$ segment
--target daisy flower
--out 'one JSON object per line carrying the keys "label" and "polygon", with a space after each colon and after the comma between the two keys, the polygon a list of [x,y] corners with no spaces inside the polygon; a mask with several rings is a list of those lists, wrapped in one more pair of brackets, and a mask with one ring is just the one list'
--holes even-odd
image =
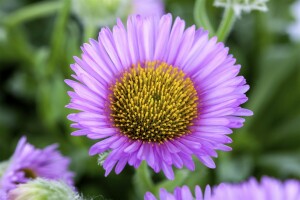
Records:
{"label": "daisy flower", "polygon": [[101,140],[90,148],[90,156],[109,152],[103,164],[107,176],[114,167],[117,174],[121,172],[127,163],[137,168],[143,160],[157,173],[161,171],[170,179],[174,178],[172,166],[179,168],[184,166],[193,171],[195,167],[192,156],[196,156],[207,167],[214,168],[215,164],[211,157],[217,157],[216,150],[231,151],[231,147],[225,146],[232,141],[227,135],[233,132],[231,128],[241,128],[245,119],[239,117],[252,115],[251,111],[241,108],[241,104],[247,101],[245,93],[249,88],[243,76],[237,76],[241,66],[235,64],[235,60],[223,43],[218,43],[216,37],[209,39],[208,32],[202,29],[195,30],[195,25],[185,29],[185,22],[178,17],[172,26],[172,14],[166,14],[160,18],[156,17],[144,18],[138,15],[129,16],[126,29],[119,19],[111,32],[109,28],[103,28],[99,34],[98,40],[90,39],[89,44],[83,44],[81,58],[75,57],[75,64],[70,65],[75,74],[71,76],[76,80],[66,80],[67,84],[75,90],[68,93],[71,98],[68,108],[79,110],[80,112],[71,114],[67,117],[73,122],[72,127],[78,129],[71,134],[77,136],[84,135],[93,140]]}
{"label": "daisy flower", "polygon": [[58,145],[51,145],[43,149],[37,149],[33,146],[26,142],[26,138],[22,137],[19,141],[15,151],[9,162],[9,163],[0,180],[0,188],[5,191],[8,191],[15,188],[18,184],[25,183],[31,180],[39,177],[44,178],[56,180],[61,180],[72,186],[73,184],[73,173],[67,170],[70,162],[68,158],[62,156],[56,149]]}
{"label": "daisy flower", "polygon": [[[211,190],[209,186],[207,186],[203,195],[201,190],[199,186],[195,186],[195,199],[187,186],[183,186],[182,188],[178,187],[174,190],[174,193],[169,193],[164,188],[160,189],[159,196],[159,200],[212,200],[252,200],[296,200],[300,199],[300,182],[296,180],[289,180],[282,182],[276,179],[268,177],[262,177],[260,184],[254,177],[245,182],[239,183],[230,184],[232,183],[223,183],[215,187]],[[147,192],[144,197],[145,200],[156,200],[156,198],[151,192]]]}
{"label": "daisy flower", "polygon": [[[209,186],[206,187],[204,194],[202,192],[200,187],[198,186],[195,187],[195,199],[194,197],[188,186],[183,186],[182,188],[178,187],[176,187],[173,194],[169,192],[162,188],[160,189],[159,194],[159,199],[162,200],[205,200],[210,200],[211,196],[211,190]],[[144,200],[157,200],[157,199],[152,193],[148,192],[147,192],[144,197]]]}

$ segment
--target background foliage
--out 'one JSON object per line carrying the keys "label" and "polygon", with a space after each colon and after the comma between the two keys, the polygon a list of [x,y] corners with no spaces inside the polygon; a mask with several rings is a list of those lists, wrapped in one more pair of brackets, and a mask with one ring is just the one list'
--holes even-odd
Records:
{"label": "background foliage", "polygon": [[[92,197],[96,199],[126,199],[141,198],[146,187],[152,189],[163,186],[173,190],[175,183],[168,181],[162,181],[162,175],[154,175],[153,179],[156,185],[149,183],[143,172],[147,172],[144,165],[136,173],[131,166],[119,175],[112,173],[105,179],[102,167],[97,165],[97,157],[88,157],[88,149],[92,142],[84,137],[78,138],[69,136],[72,130],[69,126],[70,122],[65,117],[70,111],[63,107],[68,103],[69,99],[66,92],[68,88],[63,80],[70,77],[71,72],[69,66],[73,61],[72,55],[80,55],[80,45],[85,41],[85,31],[80,21],[71,11],[71,0],[56,1],[26,0],[0,0],[0,160],[8,159],[13,152],[17,142],[22,135],[26,135],[30,143],[41,148],[53,143],[58,143],[64,155],[71,157],[72,161],[71,169],[76,173],[76,185],[81,193],[86,197]],[[245,76],[252,89],[248,92],[249,101],[244,106],[254,111],[254,116],[247,119],[244,127],[232,133],[233,143],[233,152],[219,153],[219,158],[215,159],[217,166],[216,170],[207,169],[198,163],[195,172],[190,172],[183,170],[176,172],[176,184],[193,186],[198,183],[202,186],[209,184],[217,184],[224,181],[239,181],[244,180],[251,176],[260,177],[264,174],[282,179],[293,178],[300,179],[300,75],[300,43],[292,42],[286,30],[294,19],[290,11],[292,0],[273,0],[268,3],[269,11],[265,13],[255,12],[244,14],[238,18],[226,44],[242,66],[241,74]],[[193,14],[194,0],[166,0],[166,10],[185,19],[190,26],[194,23]],[[213,7],[213,1],[209,0],[207,8],[215,27],[222,17],[222,9]]]}

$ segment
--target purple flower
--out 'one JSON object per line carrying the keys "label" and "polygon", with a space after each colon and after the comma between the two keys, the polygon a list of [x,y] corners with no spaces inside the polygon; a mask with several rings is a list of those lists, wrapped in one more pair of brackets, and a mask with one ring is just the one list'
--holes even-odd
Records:
{"label": "purple flower", "polygon": [[179,168],[184,166],[193,171],[195,167],[191,156],[195,155],[207,167],[214,168],[215,164],[211,157],[217,157],[216,150],[231,151],[231,147],[225,146],[232,141],[227,135],[233,132],[231,128],[241,128],[245,119],[238,117],[252,115],[251,111],[241,108],[241,104],[247,101],[245,93],[249,88],[243,76],[237,76],[241,66],[235,64],[235,60],[223,43],[217,43],[217,37],[209,39],[208,32],[202,29],[195,30],[195,26],[190,27],[185,30],[185,22],[178,17],[172,26],[172,14],[167,14],[160,18],[154,17],[144,18],[138,15],[130,17],[127,22],[127,29],[119,19],[112,31],[104,27],[99,34],[98,41],[91,39],[89,44],[83,44],[81,59],[75,56],[76,63],[71,65],[76,81],[66,80],[67,84],[75,90],[68,93],[72,100],[66,107],[82,112],[71,114],[67,117],[74,122],[71,126],[79,130],[72,132],[73,136],[85,135],[90,139],[101,140],[90,148],[90,155],[100,154],[105,152],[109,153],[103,164],[107,176],[115,166],[115,173],[120,173],[127,163],[137,168],[144,159],[155,172],[163,171],[170,180],[174,178],[172,166]]}
{"label": "purple flower", "polygon": [[266,177],[266,176],[261,179],[260,184],[254,177],[245,182],[237,184],[223,183],[213,189],[212,200],[226,199],[227,200],[240,200],[238,199],[251,200],[296,200],[300,199],[300,182],[296,180],[287,180],[282,182],[274,178]]}
{"label": "purple flower", "polygon": [[0,189],[0,200],[7,200],[7,195],[5,191],[1,188]]}
{"label": "purple flower", "polygon": [[62,156],[56,149],[58,145],[51,145],[43,149],[37,149],[32,145],[26,142],[26,137],[22,137],[19,141],[15,151],[9,162],[8,166],[0,180],[0,188],[6,191],[16,188],[17,184],[25,183],[33,179],[38,177],[56,180],[61,180],[68,184],[72,186],[73,184],[73,173],[67,170],[70,162],[68,158]]}
{"label": "purple flower", "polygon": [[[300,182],[296,180],[289,180],[282,182],[276,179],[268,177],[263,177],[260,183],[254,178],[242,183],[237,183],[233,184],[229,183],[223,183],[215,187],[211,190],[209,186],[207,186],[203,195],[199,186],[196,186],[195,191],[195,199],[187,186],[183,186],[182,188],[178,187],[175,189],[173,194],[168,192],[164,188],[160,189],[159,198],[161,200],[221,200],[273,200],[300,200]],[[144,197],[145,200],[156,200],[156,198],[151,192],[147,192]]]}
{"label": "purple flower", "polygon": [[[193,199],[200,200],[210,200],[211,196],[211,190],[209,186],[206,187],[204,194],[202,192],[200,187],[198,186],[195,187],[195,197],[194,199],[193,195],[188,187],[189,186],[183,186],[182,188],[178,187],[176,187],[173,194],[166,191],[165,189],[161,188],[159,194],[159,199],[162,200],[195,200]],[[148,192],[147,192],[144,197],[144,200],[157,200],[155,196],[152,193]]]}

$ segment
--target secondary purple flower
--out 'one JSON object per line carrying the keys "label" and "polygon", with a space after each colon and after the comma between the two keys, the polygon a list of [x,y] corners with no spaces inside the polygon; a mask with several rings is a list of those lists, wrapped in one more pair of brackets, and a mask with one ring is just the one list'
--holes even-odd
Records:
{"label": "secondary purple flower", "polygon": [[259,200],[296,200],[300,199],[300,182],[296,180],[289,180],[282,182],[276,179],[268,177],[263,177],[259,183],[254,177],[245,182],[237,184],[223,183],[213,189],[212,200],[226,199],[227,200],[241,200],[239,199],[248,200],[254,200],[252,199]]}
{"label": "secondary purple flower", "polygon": [[[211,190],[209,186],[206,187],[204,194],[202,192],[200,187],[198,186],[195,187],[195,198],[194,198],[192,193],[188,187],[189,186],[183,186],[182,188],[178,187],[176,187],[173,194],[169,192],[162,188],[160,189],[159,198],[161,200],[210,200],[211,196]],[[144,200],[157,200],[157,199],[152,193],[148,192],[147,192],[144,197]]]}
{"label": "secondary purple flower", "polygon": [[0,188],[6,191],[13,189],[19,184],[27,182],[38,177],[56,180],[61,180],[72,186],[73,184],[73,173],[67,170],[70,162],[68,158],[62,156],[56,149],[58,145],[51,145],[43,149],[37,149],[32,145],[26,142],[26,138],[22,137],[19,141],[15,151],[9,162],[8,166],[4,172],[0,180]]}
{"label": "secondary purple flower", "polygon": [[164,13],[164,7],[163,0],[142,0],[144,1],[138,0],[133,0],[133,2],[132,6],[133,6],[132,10],[132,14],[138,14],[143,16],[146,17],[154,15],[162,16]]}
{"label": "secondary purple flower", "polygon": [[[178,187],[174,190],[174,193],[169,193],[164,188],[160,189],[159,198],[161,200],[221,200],[225,199],[226,200],[286,200],[300,200],[300,182],[296,180],[289,180],[282,182],[276,179],[268,177],[262,177],[260,184],[254,177],[245,182],[239,183],[230,184],[232,183],[223,183],[217,186],[212,188],[212,192],[209,186],[207,186],[203,195],[199,186],[196,186],[195,191],[195,199],[187,186],[183,186],[182,188]],[[156,198],[151,192],[147,192],[144,197],[145,200],[156,200]]]}
{"label": "secondary purple flower", "polygon": [[0,187],[0,200],[7,200],[7,196],[6,192],[2,189]]}
{"label": "secondary purple flower", "polygon": [[226,135],[232,133],[231,128],[241,128],[245,119],[238,117],[252,115],[251,111],[241,108],[241,104],[247,101],[245,93],[249,88],[243,76],[237,76],[241,65],[235,65],[235,59],[228,52],[223,43],[217,43],[217,37],[209,39],[208,32],[202,29],[195,30],[195,26],[190,27],[185,30],[185,22],[178,17],[172,26],[172,16],[168,14],[159,19],[155,17],[143,18],[139,16],[133,16],[128,19],[126,29],[120,20],[112,31],[104,27],[99,34],[98,41],[91,39],[89,44],[83,44],[81,58],[75,57],[76,63],[71,65],[76,81],[66,79],[66,83],[75,90],[68,93],[71,98],[71,102],[67,107],[81,112],[68,115],[69,119],[75,122],[72,127],[79,129],[71,134],[75,136],[85,135],[89,138],[101,141],[92,146],[90,150],[90,155],[100,154],[104,152],[110,152],[103,164],[107,176],[114,167],[117,174],[121,172],[127,163],[137,168],[144,159],[155,172],[163,171],[170,180],[174,177],[172,166],[179,168],[184,166],[193,171],[195,167],[191,155],[196,156],[202,163],[211,168],[216,167],[211,157],[217,157],[216,150],[228,151],[232,149],[225,145],[232,140]]}

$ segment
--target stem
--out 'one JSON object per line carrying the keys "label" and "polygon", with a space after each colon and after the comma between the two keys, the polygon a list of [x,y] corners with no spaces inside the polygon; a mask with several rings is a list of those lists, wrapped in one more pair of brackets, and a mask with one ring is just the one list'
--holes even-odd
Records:
{"label": "stem", "polygon": [[64,51],[67,37],[66,36],[66,28],[70,11],[71,1],[69,0],[64,0],[64,4],[63,6],[58,14],[52,35],[51,48],[51,53],[49,59],[49,66],[47,70],[48,75],[52,74],[54,71],[56,67],[60,67],[64,65],[65,64],[63,59],[65,54]]}
{"label": "stem", "polygon": [[231,31],[235,21],[235,16],[234,11],[231,7],[227,7],[225,10],[224,15],[220,24],[217,31],[217,34],[216,34],[219,40],[225,42],[228,36]]}
{"label": "stem", "polygon": [[34,60],[35,58],[31,55],[35,55],[35,51],[34,49],[28,41],[25,34],[24,33],[20,27],[16,26],[17,27],[7,27],[8,39],[8,40],[13,48],[12,48],[14,52],[18,58],[21,58],[22,62],[27,63],[23,66],[30,66],[34,65]]}
{"label": "stem", "polygon": [[213,26],[211,24],[206,11],[207,11],[206,6],[206,0],[196,0],[194,8],[194,19],[197,26],[198,27],[202,27],[207,30],[209,31],[210,35],[214,35],[215,32]]}
{"label": "stem", "polygon": [[147,164],[143,161],[138,169],[136,169],[136,172],[134,178],[134,183],[136,194],[139,198],[140,197],[139,199],[143,198],[143,196],[147,191],[154,192],[155,188],[155,187],[152,181]]}
{"label": "stem", "polygon": [[3,20],[4,23],[8,26],[15,26],[24,22],[32,19],[49,15],[51,13],[55,12],[61,8],[62,4],[60,1],[49,1],[45,2],[37,3],[36,4],[25,7],[20,9],[16,11],[11,14],[7,15]]}
{"label": "stem", "polygon": [[90,38],[94,38],[98,29],[95,25],[86,25],[84,28],[84,39],[83,37],[84,42],[88,42]]}

